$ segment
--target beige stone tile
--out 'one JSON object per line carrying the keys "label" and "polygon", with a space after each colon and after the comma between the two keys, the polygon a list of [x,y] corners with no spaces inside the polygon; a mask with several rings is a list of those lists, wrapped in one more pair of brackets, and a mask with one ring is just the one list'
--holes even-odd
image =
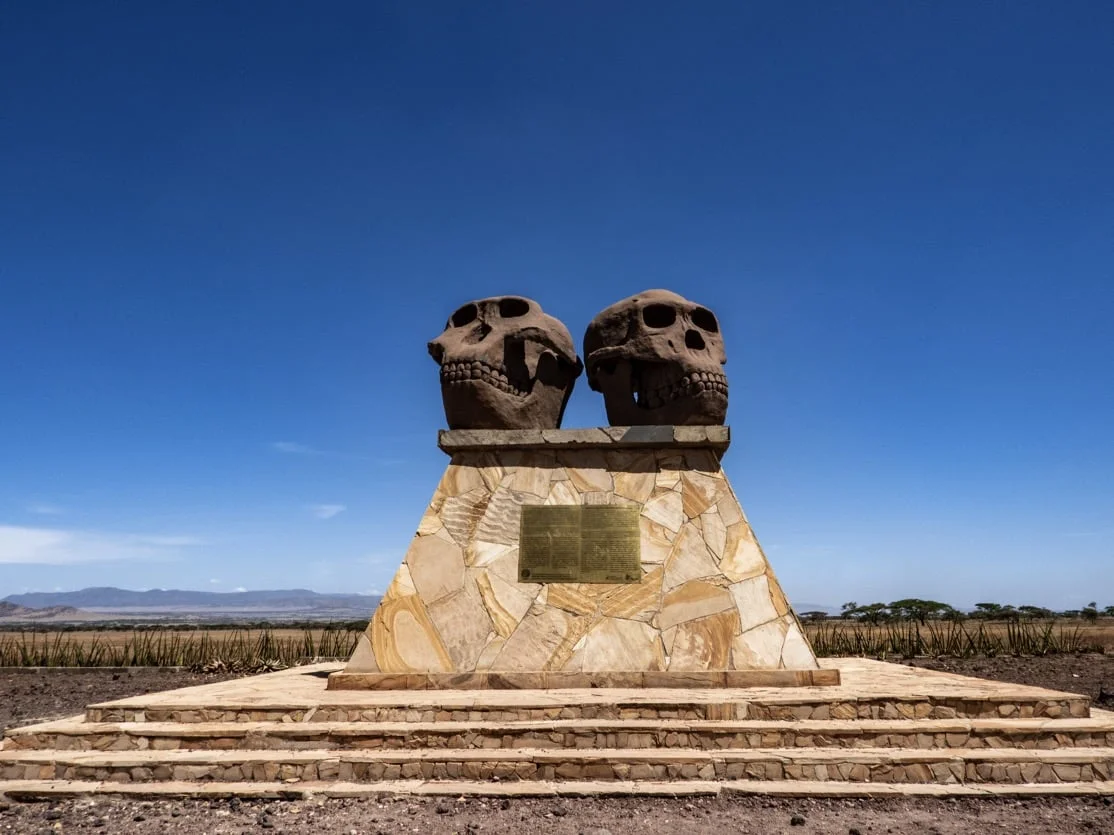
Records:
{"label": "beige stone tile", "polygon": [[418,595],[412,595],[404,598],[382,601],[373,616],[370,628],[373,650],[381,672],[400,672],[423,671],[447,672],[452,670],[452,662]]}
{"label": "beige stone tile", "polygon": [[370,639],[369,635],[366,631],[358,640],[356,648],[350,658],[346,667],[347,671],[351,672],[370,673],[379,672],[379,668]]}
{"label": "beige stone tile", "polygon": [[518,493],[543,499],[549,495],[549,486],[553,478],[553,470],[542,467],[517,467],[511,476],[510,489]]}
{"label": "beige stone tile", "polygon": [[652,521],[675,533],[680,530],[685,520],[681,495],[675,491],[658,489],[644,507],[643,514]]}
{"label": "beige stone tile", "polygon": [[579,492],[611,492],[614,488],[612,473],[608,470],[601,454],[599,458],[599,467],[566,467],[569,479]]}
{"label": "beige stone tile", "polygon": [[724,491],[724,482],[722,478],[718,478],[697,472],[682,472],[681,479],[684,514],[690,519],[699,516],[716,504]]}
{"label": "beige stone tile", "polygon": [[740,522],[746,521],[740,504],[729,486],[725,494],[717,503],[717,508],[725,527],[729,527]]}
{"label": "beige stone tile", "polygon": [[521,494],[513,492],[507,487],[500,486],[492,495],[485,511],[476,528],[476,538],[486,542],[517,545],[518,541],[521,515],[521,505],[526,503],[526,497]]}
{"label": "beige stone tile", "polygon": [[677,626],[673,626],[666,629],[661,630],[661,638],[663,646],[663,650],[668,664],[671,655],[674,642],[676,638],[677,630]]}
{"label": "beige stone tile", "polygon": [[673,548],[673,543],[676,537],[675,533],[649,519],[644,515],[640,515],[639,521],[640,531],[640,547],[642,563],[651,565],[662,564],[666,561]]}
{"label": "beige stone tile", "polygon": [[485,607],[498,635],[505,638],[511,634],[530,608],[534,598],[530,591],[532,587],[528,586],[524,589],[518,583],[510,583],[495,573],[480,570],[475,572],[476,584]]}
{"label": "beige stone tile", "polygon": [[419,524],[417,531],[417,535],[431,535],[437,533],[443,526],[440,517],[437,512],[429,508],[423,516]]}
{"label": "beige stone tile", "polygon": [[702,514],[700,518],[703,537],[714,559],[718,563],[722,558],[726,544],[726,528],[716,508],[712,508]]}
{"label": "beige stone tile", "polygon": [[476,539],[471,543],[466,553],[466,564],[470,567],[488,567],[513,552],[517,556],[517,543],[513,544],[487,542]]}
{"label": "beige stone tile", "polygon": [[479,655],[486,643],[496,631],[474,580],[469,577],[460,590],[426,606],[428,613],[441,638],[441,643],[449,655],[455,671],[473,671]]}
{"label": "beige stone tile", "polygon": [[506,639],[498,635],[493,635],[481,652],[477,660],[476,665],[477,671],[486,671],[490,669],[502,648]]}
{"label": "beige stone tile", "polygon": [[388,587],[383,598],[385,600],[406,597],[417,593],[409,568],[404,561],[397,571],[391,583]]}
{"label": "beige stone tile", "polygon": [[481,487],[458,496],[446,498],[440,512],[441,522],[452,538],[461,548],[465,548],[473,538],[476,527],[485,512],[491,494]]}
{"label": "beige stone tile", "polygon": [[[729,588],[741,617],[741,628],[744,633],[748,630],[779,617],[772,601],[767,577],[763,574],[731,585]],[[776,654],[780,658],[780,645]]]}
{"label": "beige stone tile", "polygon": [[619,617],[628,619],[648,621],[657,613],[661,606],[664,571],[658,566],[644,571],[641,581],[636,584],[617,585],[608,590],[600,601],[600,613],[606,617]]}
{"label": "beige stone tile", "polygon": [[492,665],[493,670],[512,670],[535,671],[549,669],[548,664],[568,635],[576,631],[578,619],[573,615],[552,607],[540,607],[534,606],[520,622],[517,629],[505,641],[501,650]]}
{"label": "beige stone tile", "polygon": [[680,483],[680,470],[684,463],[678,458],[670,459],[659,459],[658,466],[658,471],[655,482],[656,489],[666,491],[673,491]]}
{"label": "beige stone tile", "polygon": [[565,481],[556,481],[551,483],[549,493],[545,501],[545,505],[553,505],[560,506],[580,504],[580,495],[570,479]]}
{"label": "beige stone tile", "polygon": [[406,557],[406,563],[409,569],[416,592],[427,605],[458,590],[463,586],[465,569],[463,552],[455,542],[444,540],[436,536],[416,538],[412,543]]}
{"label": "beige stone tile", "polygon": [[767,566],[766,575],[770,589],[771,599],[775,610],[779,616],[785,616],[789,614],[790,608],[786,597],[771,568]]}
{"label": "beige stone tile", "polygon": [[739,620],[737,611],[732,609],[708,616],[680,623],[677,627],[671,649],[669,671],[716,670],[725,670],[729,667],[732,638],[738,630]]}
{"label": "beige stone tile", "polygon": [[776,669],[780,666],[781,654],[785,639],[786,627],[783,620],[775,620],[750,629],[732,639],[732,667],[736,669]]}
{"label": "beige stone tile", "polygon": [[614,618],[602,618],[589,629],[573,655],[570,666],[586,671],[659,670],[664,669],[664,660],[657,630],[643,622]]}
{"label": "beige stone tile", "polygon": [[765,572],[767,568],[767,562],[747,523],[741,521],[727,527],[726,538],[723,555],[718,564],[725,575],[734,581],[742,580]]}
{"label": "beige stone tile", "polygon": [[661,612],[658,619],[658,628],[665,630],[684,622],[734,609],[735,601],[729,590],[700,580],[691,580],[664,595]]}
{"label": "beige stone tile", "polygon": [[485,484],[480,471],[474,466],[464,466],[450,462],[440,484],[440,488],[446,497],[458,496],[476,489],[485,489]]}
{"label": "beige stone tile", "polygon": [[720,570],[716,565],[699,531],[687,524],[681,531],[674,543],[665,565],[665,575],[662,589],[667,592],[689,580],[712,577],[720,574]]}
{"label": "beige stone tile", "polygon": [[584,615],[596,613],[598,606],[598,602],[595,596],[585,593],[578,584],[555,583],[547,584],[548,594],[547,605],[578,615]]}
{"label": "beige stone tile", "polygon": [[790,614],[782,618],[786,625],[786,633],[781,652],[781,666],[786,669],[801,670],[813,669],[817,668],[817,662],[814,654],[795,619]]}
{"label": "beige stone tile", "polygon": [[645,503],[650,497],[655,487],[656,471],[619,471],[614,474],[615,492],[621,496],[641,504]]}

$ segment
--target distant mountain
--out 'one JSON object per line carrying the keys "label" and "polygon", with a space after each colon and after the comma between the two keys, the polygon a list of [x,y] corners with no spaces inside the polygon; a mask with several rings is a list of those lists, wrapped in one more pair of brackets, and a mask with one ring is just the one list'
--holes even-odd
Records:
{"label": "distant mountain", "polygon": [[69,606],[54,606],[43,608],[32,608],[5,601],[0,601],[0,620],[22,621],[68,619],[76,619],[84,614],[77,609]]}
{"label": "distant mountain", "polygon": [[91,611],[158,611],[177,610],[232,611],[259,610],[271,612],[281,610],[353,610],[370,613],[380,600],[377,596],[354,594],[323,594],[304,589],[219,592],[156,589],[144,591],[135,591],[109,587],[99,587],[70,592],[39,592],[9,595],[2,602],[32,609],[60,606],[75,607]]}

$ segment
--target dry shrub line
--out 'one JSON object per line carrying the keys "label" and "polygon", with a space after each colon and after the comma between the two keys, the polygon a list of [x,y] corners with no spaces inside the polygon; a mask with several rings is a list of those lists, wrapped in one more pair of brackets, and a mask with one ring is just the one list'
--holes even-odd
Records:
{"label": "dry shrub line", "polygon": [[[317,660],[345,660],[352,654],[362,630],[347,624],[341,626],[302,630],[300,635],[278,636],[270,629],[185,633],[168,632],[162,629],[135,629],[122,641],[109,641],[96,635],[80,637],[64,632],[27,631],[0,633],[0,667],[184,667],[201,672],[257,672],[273,670]],[[1013,655],[1039,656],[1057,653],[1103,652],[1103,645],[1079,627],[1049,620],[998,623],[945,621],[893,622],[874,625],[842,621],[805,624],[815,652],[820,656],[915,657],[959,657]]]}
{"label": "dry shrub line", "polygon": [[269,629],[258,631],[233,631],[216,635],[204,632],[187,635],[168,633],[161,630],[135,630],[121,643],[111,643],[96,636],[82,640],[63,632],[47,633],[34,631],[0,634],[0,667],[185,667],[196,671],[263,672],[318,660],[346,660],[355,649],[361,630],[324,628],[316,630],[306,629],[298,636],[278,637]]}
{"label": "dry shrub line", "polygon": [[1054,621],[1022,621],[992,624],[980,621],[969,627],[965,622],[947,621],[929,621],[924,624],[913,622],[896,622],[877,625],[851,624],[841,622],[808,624],[806,631],[817,655],[822,657],[837,656],[898,657],[904,658],[945,656],[963,658],[978,656],[1040,656],[1058,653],[1104,652],[1103,644],[1086,635],[1079,626],[1058,624]]}

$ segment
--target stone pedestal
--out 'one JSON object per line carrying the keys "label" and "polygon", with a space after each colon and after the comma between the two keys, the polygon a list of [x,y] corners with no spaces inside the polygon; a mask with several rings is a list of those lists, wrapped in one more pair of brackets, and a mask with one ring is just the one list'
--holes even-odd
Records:
{"label": "stone pedestal", "polygon": [[[444,431],[438,443],[452,457],[403,562],[345,670],[330,677],[329,689],[470,689],[485,688],[779,686],[838,684],[838,670],[821,669],[718,462],[730,440],[727,427],[615,427],[579,430]],[[620,505],[638,508],[642,580],[628,583],[532,583],[519,581],[520,509],[525,505]]]}

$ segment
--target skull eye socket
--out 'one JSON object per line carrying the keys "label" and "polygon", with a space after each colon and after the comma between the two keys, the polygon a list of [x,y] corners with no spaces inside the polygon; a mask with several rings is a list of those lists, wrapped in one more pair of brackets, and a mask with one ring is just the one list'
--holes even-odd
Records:
{"label": "skull eye socket", "polygon": [[646,326],[653,328],[663,328],[672,325],[676,320],[676,311],[671,307],[661,304],[651,304],[642,309],[642,319]]}
{"label": "skull eye socket", "polygon": [[461,327],[468,324],[476,319],[478,314],[477,306],[472,302],[463,306],[453,313],[450,319],[450,325],[454,327]]}
{"label": "skull eye socket", "polygon": [[718,323],[715,316],[711,311],[704,308],[696,308],[690,315],[691,321],[699,328],[710,333],[719,333],[719,328]]}
{"label": "skull eye socket", "polygon": [[526,300],[518,298],[504,298],[499,301],[498,305],[499,313],[502,318],[516,318],[527,314],[530,309],[530,305]]}

